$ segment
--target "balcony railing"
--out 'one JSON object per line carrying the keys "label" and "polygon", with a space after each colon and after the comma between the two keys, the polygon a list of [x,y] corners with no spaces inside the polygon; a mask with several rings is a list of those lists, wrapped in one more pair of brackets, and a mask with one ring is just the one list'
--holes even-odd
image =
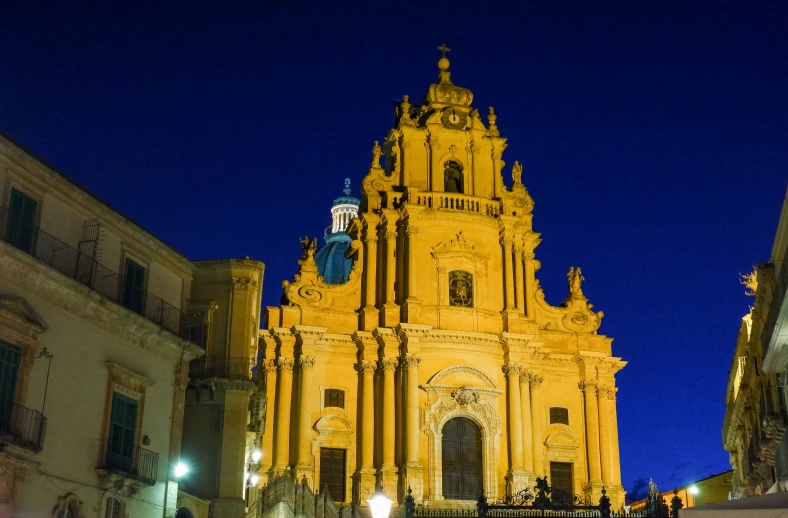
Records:
{"label": "balcony railing", "polygon": [[190,364],[190,377],[195,378],[220,378],[238,380],[251,380],[254,374],[251,370],[255,367],[256,362],[253,358],[241,357],[220,358],[204,357],[192,361]]}
{"label": "balcony railing", "polygon": [[122,444],[118,446],[107,441],[101,441],[101,457],[98,468],[137,480],[148,485],[155,485],[158,471],[159,454],[141,447]]}
{"label": "balcony railing", "polygon": [[24,448],[28,448],[37,453],[42,450],[46,428],[47,418],[39,412],[14,403],[0,403],[0,436],[11,437],[14,444]]}
{"label": "balcony railing", "polygon": [[142,316],[184,339],[189,341],[190,335],[191,320],[177,308],[145,290],[135,288],[127,289],[123,276],[107,268],[95,260],[35,226],[23,224],[4,207],[0,207],[0,240],[4,241],[32,256],[63,274],[94,290],[116,303]]}

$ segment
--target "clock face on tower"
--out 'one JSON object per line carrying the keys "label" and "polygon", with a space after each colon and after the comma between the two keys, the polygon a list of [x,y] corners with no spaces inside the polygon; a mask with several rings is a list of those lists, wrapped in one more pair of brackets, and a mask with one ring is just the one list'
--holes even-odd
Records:
{"label": "clock face on tower", "polygon": [[467,115],[452,108],[447,108],[443,113],[441,120],[445,127],[452,129],[464,129],[466,125],[467,119]]}

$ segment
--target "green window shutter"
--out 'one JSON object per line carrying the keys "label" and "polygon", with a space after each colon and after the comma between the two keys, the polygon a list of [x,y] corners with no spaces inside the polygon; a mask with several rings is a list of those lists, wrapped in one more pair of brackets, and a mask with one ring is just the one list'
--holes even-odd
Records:
{"label": "green window shutter", "polygon": [[0,340],[0,432],[6,433],[10,429],[14,403],[18,372],[21,356],[21,350]]}
{"label": "green window shutter", "polygon": [[37,209],[37,202],[17,189],[12,188],[11,192],[10,201],[6,240],[14,246],[28,253],[32,253],[35,220]]}
{"label": "green window shutter", "polygon": [[126,257],[124,269],[123,286],[123,305],[129,309],[138,313],[142,313],[144,303],[145,281],[145,267]]}
{"label": "green window shutter", "polygon": [[134,462],[134,444],[136,436],[138,401],[115,392],[113,396],[107,452],[107,463],[109,467],[128,472],[132,470]]}

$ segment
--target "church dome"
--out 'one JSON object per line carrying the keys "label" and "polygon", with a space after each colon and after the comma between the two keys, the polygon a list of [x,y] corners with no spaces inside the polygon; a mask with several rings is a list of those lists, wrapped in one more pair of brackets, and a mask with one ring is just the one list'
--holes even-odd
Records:
{"label": "church dome", "polygon": [[345,231],[348,225],[358,214],[359,200],[351,195],[350,184],[350,179],[345,179],[345,186],[342,197],[335,199],[331,210],[332,218],[332,226],[326,229],[325,238],[326,244],[315,254],[315,260],[319,272],[327,284],[344,284],[348,280],[353,260],[344,256],[350,246],[352,240]]}

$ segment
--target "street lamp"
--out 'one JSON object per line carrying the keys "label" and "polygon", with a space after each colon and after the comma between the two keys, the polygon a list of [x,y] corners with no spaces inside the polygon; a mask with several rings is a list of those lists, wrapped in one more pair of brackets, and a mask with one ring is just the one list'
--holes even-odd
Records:
{"label": "street lamp", "polygon": [[187,465],[181,462],[180,462],[175,466],[174,471],[175,478],[179,478],[179,479],[187,474],[189,470]]}
{"label": "street lamp", "polygon": [[699,490],[697,486],[695,485],[693,485],[688,488],[689,493],[693,495],[694,496],[698,494],[699,492]]}
{"label": "street lamp", "polygon": [[393,502],[382,490],[377,490],[367,501],[371,509],[372,517],[375,518],[388,518],[390,513]]}

